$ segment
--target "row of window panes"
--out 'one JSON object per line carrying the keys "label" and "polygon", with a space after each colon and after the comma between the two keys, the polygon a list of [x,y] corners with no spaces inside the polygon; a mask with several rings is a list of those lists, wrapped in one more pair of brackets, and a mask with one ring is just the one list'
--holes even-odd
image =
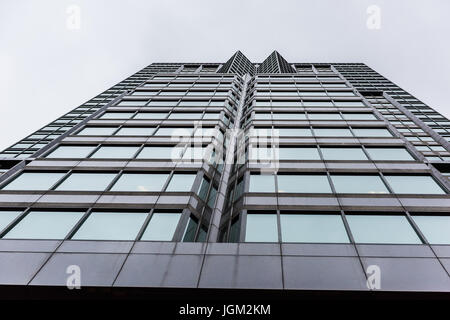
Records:
{"label": "row of window panes", "polygon": [[[144,212],[109,212],[93,211],[77,230],[71,239],[78,240],[135,240],[149,214]],[[12,228],[3,236],[3,239],[65,239],[73,228],[79,223],[85,212],[75,211],[42,211],[32,210],[25,215],[20,221],[16,222]],[[171,241],[179,221],[181,214],[180,212],[154,212],[149,222],[139,240],[148,240]],[[23,213],[20,211],[0,211],[0,232]]]}
{"label": "row of window panes", "polygon": [[366,161],[370,160],[377,161],[413,161],[415,160],[405,148],[391,147],[365,147],[364,149],[360,147],[337,147],[321,146],[320,150],[316,147],[296,147],[292,146],[266,147],[256,147],[250,146],[249,159],[252,160],[323,160],[329,160]]}
{"label": "row of window panes", "polygon": [[385,128],[358,128],[342,127],[338,128],[318,127],[311,128],[309,127],[278,127],[270,128],[254,127],[250,129],[250,136],[265,137],[273,136],[276,137],[312,137],[310,136],[322,137],[393,137],[389,130]]}
{"label": "row of window panes", "polygon": [[[387,194],[392,192],[398,194],[446,194],[442,187],[429,175],[384,175],[385,183],[379,175],[362,175],[340,174],[331,174],[331,182],[336,193],[367,194]],[[264,175],[250,174],[249,192],[270,193],[333,193],[327,174],[292,174]],[[386,184],[386,182],[389,186],[389,190]]]}
{"label": "row of window panes", "polygon": [[190,112],[171,112],[168,117],[168,112],[113,112],[106,112],[98,118],[103,119],[164,119],[168,118],[170,120],[174,119],[179,120],[191,119],[196,120],[201,120],[199,119],[208,120],[217,120],[221,117],[219,112],[214,113]]}
{"label": "row of window panes", "polygon": [[260,112],[259,111],[254,114],[254,120],[378,120],[373,113],[310,113],[312,112],[305,113],[301,112],[291,113],[272,112],[274,113]]}
{"label": "row of window panes", "polygon": [[[114,172],[74,172],[70,173],[64,172],[37,172],[25,171],[2,187],[1,190],[39,190],[76,191],[115,191],[138,192],[157,192],[162,191],[167,182],[170,174],[166,172],[150,173],[126,172],[119,175]],[[184,173],[178,172],[172,176],[165,191],[176,192],[190,192],[196,175],[195,173]]]}
{"label": "row of window panes", "polygon": [[129,126],[115,127],[106,127],[87,126],[77,133],[77,135],[88,136],[113,136],[111,135],[120,136],[168,136],[174,137],[185,136],[190,136],[194,133],[195,136],[200,137],[218,136],[219,140],[222,136],[220,130],[212,127],[206,127],[198,128],[194,131],[194,127],[159,127],[157,130],[156,127],[133,127]]}
{"label": "row of window panes", "polygon": [[309,101],[301,100],[293,101],[271,100],[273,101],[265,100],[254,100],[253,106],[258,107],[317,107],[368,107],[361,101],[335,101],[337,100],[331,101]]}
{"label": "row of window panes", "polygon": [[119,102],[119,103],[115,105],[120,107],[125,106],[173,106],[173,107],[177,106],[182,107],[182,106],[191,107],[200,107],[200,106],[204,107],[208,106],[223,107],[225,106],[225,100],[177,100],[155,100],[153,99],[149,101],[147,100],[123,100]]}
{"label": "row of window panes", "polygon": [[[287,213],[280,212],[279,219],[281,234],[281,239],[279,240],[277,225],[279,220],[275,213],[247,213],[245,242],[278,242],[311,243],[350,243],[348,231],[356,243],[383,244],[422,244],[422,241],[406,217],[402,215],[392,215],[378,214],[374,215],[362,214],[346,214],[345,218],[349,227],[349,232],[345,227],[341,215],[335,214],[309,214]],[[430,244],[450,244],[450,216],[416,215],[412,219]]]}

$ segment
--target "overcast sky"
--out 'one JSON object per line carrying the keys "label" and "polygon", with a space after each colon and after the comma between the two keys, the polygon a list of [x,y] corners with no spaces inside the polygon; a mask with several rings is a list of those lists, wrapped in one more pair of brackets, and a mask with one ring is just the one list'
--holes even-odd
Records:
{"label": "overcast sky", "polygon": [[[0,149],[7,147],[137,71],[153,62],[224,62],[239,48],[252,62],[260,62],[274,50],[278,50],[289,62],[363,62],[449,118],[450,106],[446,97],[450,92],[450,18],[450,0],[415,1],[411,0],[368,1],[362,0],[279,0],[275,1],[249,0],[161,0],[155,1],[121,0],[54,1],[0,0]],[[367,13],[367,8],[375,4],[381,11],[379,29],[368,28],[367,21],[372,15]],[[71,8],[73,4],[80,9],[79,26]]]}

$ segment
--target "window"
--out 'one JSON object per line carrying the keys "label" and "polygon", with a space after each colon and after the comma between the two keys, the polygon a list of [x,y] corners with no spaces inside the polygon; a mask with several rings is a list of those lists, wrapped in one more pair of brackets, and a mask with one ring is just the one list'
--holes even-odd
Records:
{"label": "window", "polygon": [[404,148],[366,148],[367,151],[372,160],[390,160],[409,161],[414,160],[414,159],[408,151]]}
{"label": "window", "polygon": [[314,132],[317,137],[351,137],[352,135],[350,130],[346,128],[314,128]]}
{"label": "window", "polygon": [[331,189],[326,175],[278,175],[278,192],[303,193],[331,193]]}
{"label": "window", "polygon": [[171,159],[176,160],[181,159],[181,155],[184,148],[180,147],[164,147],[154,146],[150,146],[148,147],[144,147],[141,151],[137,156],[136,158],[139,159]]}
{"label": "window", "polygon": [[159,173],[123,173],[111,189],[111,191],[137,191],[142,192],[161,191],[168,177],[168,174],[164,173],[163,174]]}
{"label": "window", "polygon": [[377,120],[377,118],[371,113],[343,113],[343,118],[346,120]]}
{"label": "window", "polygon": [[4,236],[5,239],[64,239],[83,215],[83,212],[67,212],[63,211],[59,212],[55,212],[31,211]]}
{"label": "window", "polygon": [[353,128],[353,131],[356,137],[392,137],[392,134],[386,129],[382,128],[378,129],[372,128]]}
{"label": "window", "polygon": [[380,177],[376,175],[368,175],[364,176],[360,175],[333,175],[332,180],[337,193],[364,193],[377,194],[390,193],[386,187]]}
{"label": "window", "polygon": [[69,177],[64,180],[56,189],[62,191],[104,191],[107,187],[112,181],[116,175],[115,173],[72,173]]}
{"label": "window", "polygon": [[23,212],[19,211],[13,211],[10,210],[6,211],[0,211],[0,232],[4,229],[15,219]]}
{"label": "window", "polygon": [[141,240],[166,241],[171,241],[173,237],[181,215],[181,213],[157,213],[159,212],[153,214],[151,219],[146,229],[141,238]]}
{"label": "window", "polygon": [[368,160],[366,156],[361,148],[344,148],[340,147],[338,148],[334,148],[322,147],[321,149],[323,156],[324,160]]}
{"label": "window", "polygon": [[282,237],[282,242],[295,242],[318,243],[349,243],[349,241],[342,219],[340,215],[318,214],[292,214],[281,214],[280,218]]}
{"label": "window", "polygon": [[151,136],[156,128],[150,127],[123,127],[114,135],[121,136]]}
{"label": "window", "polygon": [[117,127],[85,127],[85,128],[78,132],[77,135],[84,135],[103,136],[108,136],[113,134],[117,129]]}
{"label": "window", "polygon": [[405,216],[387,215],[347,215],[346,218],[349,224],[353,236],[356,243],[387,243],[410,244],[418,244],[422,243]]}
{"label": "window", "polygon": [[196,174],[174,174],[171,179],[167,188],[166,191],[173,192],[187,192],[191,191],[192,186],[196,176]]}
{"label": "window", "polygon": [[279,159],[282,160],[320,160],[320,156],[318,152],[317,148],[313,147],[309,148],[308,147],[298,148],[283,147],[278,149]]}
{"label": "window", "polygon": [[136,237],[145,220],[147,213],[135,212],[93,212],[81,226],[72,238],[76,240],[135,240]]}
{"label": "window", "polygon": [[167,113],[157,112],[152,113],[146,112],[140,112],[136,114],[136,116],[132,119],[163,119],[167,117]]}
{"label": "window", "polygon": [[450,216],[413,216],[413,219],[429,243],[434,244],[450,244]]}
{"label": "window", "polygon": [[276,214],[256,214],[252,213],[247,215],[245,242],[278,242],[277,218]]}
{"label": "window", "polygon": [[274,128],[274,134],[275,136],[279,135],[281,137],[296,136],[300,137],[307,136],[312,136],[311,130],[308,128]]}
{"label": "window", "polygon": [[[273,113],[273,120],[306,120],[306,115],[303,113]],[[270,114],[266,114],[268,115],[268,119],[270,119]],[[257,115],[262,115],[259,113],[257,113]]]}
{"label": "window", "polygon": [[161,127],[156,131],[155,135],[158,136],[174,136],[172,137],[181,136],[189,136],[193,133],[193,128],[189,127],[190,128],[184,127],[185,128],[179,127]]}
{"label": "window", "polygon": [[308,113],[308,118],[311,120],[341,120],[341,118],[340,114],[336,113]]}
{"label": "window", "polygon": [[202,115],[201,113],[188,113],[174,112],[170,114],[168,119],[177,119],[182,120],[195,119],[199,119],[203,116]]}
{"label": "window", "polygon": [[102,119],[130,119],[134,114],[134,112],[106,112],[99,118]]}
{"label": "window", "polygon": [[250,179],[249,192],[275,192],[275,183],[274,176],[272,175],[257,175],[251,174]]}
{"label": "window", "polygon": [[2,190],[47,190],[51,188],[58,181],[66,174],[63,173],[37,172],[23,172],[23,173],[4,187],[3,186]]}
{"label": "window", "polygon": [[100,158],[123,159],[127,159],[132,158],[139,148],[140,147],[126,146],[102,146],[90,157],[93,158]]}
{"label": "window", "polygon": [[403,175],[405,176],[397,175],[390,176],[385,176],[386,179],[391,187],[395,193],[404,194],[444,194],[446,193],[436,182],[431,176],[422,175]]}
{"label": "window", "polygon": [[95,146],[60,146],[52,152],[45,157],[47,158],[86,158],[95,148]]}

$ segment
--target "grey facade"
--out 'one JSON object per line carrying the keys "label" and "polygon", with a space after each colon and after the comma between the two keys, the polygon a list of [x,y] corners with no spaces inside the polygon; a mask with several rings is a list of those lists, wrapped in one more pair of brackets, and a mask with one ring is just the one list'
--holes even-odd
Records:
{"label": "grey facade", "polygon": [[[364,64],[356,63],[289,63],[276,51],[261,63],[253,63],[238,50],[226,63],[154,63],[109,89],[0,153],[0,286],[2,295],[48,292],[56,288],[67,290],[68,266],[78,266],[81,272],[81,287],[116,290],[122,292],[178,290],[193,292],[266,292],[270,295],[287,293],[297,295],[319,292],[326,296],[412,294],[445,296],[450,290],[450,121]],[[372,266],[379,269],[379,287],[370,285]]]}

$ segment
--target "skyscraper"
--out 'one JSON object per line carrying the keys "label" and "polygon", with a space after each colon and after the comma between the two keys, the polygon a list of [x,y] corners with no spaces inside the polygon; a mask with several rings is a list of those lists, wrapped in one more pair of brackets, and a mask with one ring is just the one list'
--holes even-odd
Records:
{"label": "skyscraper", "polygon": [[160,293],[170,287],[175,292],[240,293],[246,290],[270,295],[321,292],[326,296],[408,294],[436,295],[450,291],[450,121],[363,63],[290,63],[275,51],[260,63],[253,63],[239,50],[228,61],[219,63],[154,63],[78,107],[0,153],[0,293],[5,297],[13,285],[16,295],[29,294],[47,296],[81,286],[94,296],[106,288],[121,293]]}

